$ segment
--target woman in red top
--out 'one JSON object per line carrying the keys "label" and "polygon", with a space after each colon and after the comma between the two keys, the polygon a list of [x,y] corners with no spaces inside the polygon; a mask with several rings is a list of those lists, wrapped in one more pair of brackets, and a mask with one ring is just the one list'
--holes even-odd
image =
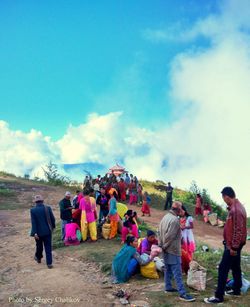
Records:
{"label": "woman in red top", "polygon": [[203,200],[200,194],[198,193],[196,197],[195,213],[196,216],[201,215],[202,215],[202,206]]}
{"label": "woman in red top", "polygon": [[119,191],[120,193],[120,197],[121,201],[126,201],[126,185],[123,178],[121,178],[120,182],[118,184]]}
{"label": "woman in red top", "polygon": [[136,189],[136,185],[134,181],[135,180],[131,180],[130,184],[128,185],[129,191],[129,204],[132,204],[137,202]]}

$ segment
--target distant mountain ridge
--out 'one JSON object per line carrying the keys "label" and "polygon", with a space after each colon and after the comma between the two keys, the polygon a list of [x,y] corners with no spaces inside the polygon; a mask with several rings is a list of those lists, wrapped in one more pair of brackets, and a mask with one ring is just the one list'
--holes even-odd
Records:
{"label": "distant mountain ridge", "polygon": [[108,168],[104,165],[100,163],[88,162],[86,163],[64,164],[62,166],[62,167],[66,174],[74,180],[84,180],[82,179],[86,176],[87,172],[91,174],[93,176],[97,176],[98,174],[102,175],[106,173],[108,170]]}

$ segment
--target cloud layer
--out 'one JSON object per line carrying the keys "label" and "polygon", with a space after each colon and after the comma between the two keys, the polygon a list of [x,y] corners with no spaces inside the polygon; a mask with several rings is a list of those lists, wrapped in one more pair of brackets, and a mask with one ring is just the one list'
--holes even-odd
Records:
{"label": "cloud layer", "polygon": [[[116,162],[121,162],[132,172],[136,173],[141,178],[171,180],[173,184],[183,188],[188,188],[191,181],[196,180],[200,186],[208,188],[213,198],[220,201],[220,191],[226,184],[234,187],[240,200],[244,202],[250,214],[250,165],[249,161],[250,153],[250,49],[249,41],[250,11],[247,1],[226,1],[222,6],[220,12],[198,21],[190,29],[181,31],[181,36],[173,35],[170,38],[192,43],[192,47],[174,58],[169,75],[171,86],[171,92],[166,93],[171,96],[174,119],[171,125],[163,125],[156,131],[140,128],[134,123],[128,122],[125,114],[121,112],[108,113],[104,115],[90,114],[86,122],[78,126],[70,126],[63,137],[56,142],[45,136],[40,132],[33,130],[28,133],[11,130],[6,122],[0,122],[0,169],[22,175],[27,172],[36,175],[44,164],[51,160],[58,163],[100,162],[108,167]],[[150,41],[168,41],[164,28],[156,31],[147,29]],[[209,40],[209,47],[201,49],[195,45],[196,39],[202,36]]]}

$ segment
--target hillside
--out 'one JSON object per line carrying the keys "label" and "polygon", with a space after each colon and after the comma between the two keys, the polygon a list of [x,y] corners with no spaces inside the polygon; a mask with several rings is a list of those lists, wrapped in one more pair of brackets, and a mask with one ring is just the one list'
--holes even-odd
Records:
{"label": "hillside", "polygon": [[[34,303],[42,303],[50,305],[49,298],[63,298],[69,297],[79,299],[80,303],[75,302],[74,306],[101,306],[121,306],[114,298],[113,293],[121,288],[110,284],[105,272],[110,272],[110,266],[113,256],[121,247],[119,240],[110,241],[100,240],[95,244],[82,243],[79,247],[59,248],[54,251],[55,268],[48,271],[44,265],[38,265],[33,261],[34,245],[33,238],[29,237],[30,222],[29,209],[32,205],[32,199],[35,194],[42,194],[45,198],[45,202],[51,204],[56,217],[59,222],[58,201],[64,197],[65,187],[55,187],[33,181],[20,178],[5,176],[0,176],[0,229],[1,244],[0,279],[2,291],[0,295],[0,306],[9,306],[7,300],[10,296],[12,299],[33,298],[32,304],[26,301],[24,306],[34,306]],[[138,277],[121,287],[130,291],[134,301],[144,301],[144,306],[162,306],[166,298],[162,290],[163,284],[162,277],[155,281],[143,279]],[[164,205],[164,193],[160,183],[143,182],[144,189],[148,190],[152,198],[152,217],[143,217],[144,222],[156,229],[165,212],[161,209]],[[221,247],[222,235],[222,229],[205,224],[198,220],[195,224],[194,234],[197,240],[216,249]],[[208,290],[210,295],[215,282],[212,278],[216,276],[216,263],[221,258],[220,254],[206,254],[208,255],[196,254],[209,268],[209,274]],[[169,300],[169,306],[187,306],[179,302],[178,298],[174,297]],[[202,306],[201,299],[205,294],[196,293],[198,299],[194,306]],[[54,235],[56,240],[60,240],[60,228],[58,224],[58,229]],[[184,191],[178,190],[176,192],[178,197],[186,197]],[[245,273],[250,274],[249,263],[244,267]],[[62,306],[62,302],[58,302],[54,299],[53,306]],[[140,217],[140,207],[133,206],[137,211]],[[245,250],[250,252],[249,240]],[[41,298],[39,301],[34,302],[34,298]],[[235,302],[231,303],[226,306],[234,306]],[[192,211],[192,203],[188,204]],[[241,301],[244,307],[244,301],[247,297]],[[77,280],[77,287],[73,286]],[[21,306],[19,301],[17,306]],[[41,301],[43,299],[48,301]]]}

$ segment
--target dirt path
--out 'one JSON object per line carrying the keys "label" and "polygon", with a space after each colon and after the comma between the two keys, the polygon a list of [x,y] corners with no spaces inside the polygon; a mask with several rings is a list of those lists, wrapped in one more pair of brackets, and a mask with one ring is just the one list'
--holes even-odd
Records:
{"label": "dirt path", "polygon": [[1,234],[1,241],[0,248],[1,252],[0,263],[0,281],[1,285],[0,306],[22,306],[35,306],[39,303],[45,306],[58,306],[67,305],[71,303],[75,306],[100,306],[100,299],[102,306],[111,306],[111,299],[105,296],[106,292],[103,288],[105,280],[105,276],[100,271],[98,267],[93,264],[85,263],[69,257],[65,256],[61,253],[59,258],[57,252],[53,252],[54,256],[54,268],[49,270],[45,264],[44,258],[41,264],[37,264],[33,259],[34,251],[34,239],[27,236],[27,229],[29,229],[29,219],[28,211],[1,211],[1,218],[0,222]]}

